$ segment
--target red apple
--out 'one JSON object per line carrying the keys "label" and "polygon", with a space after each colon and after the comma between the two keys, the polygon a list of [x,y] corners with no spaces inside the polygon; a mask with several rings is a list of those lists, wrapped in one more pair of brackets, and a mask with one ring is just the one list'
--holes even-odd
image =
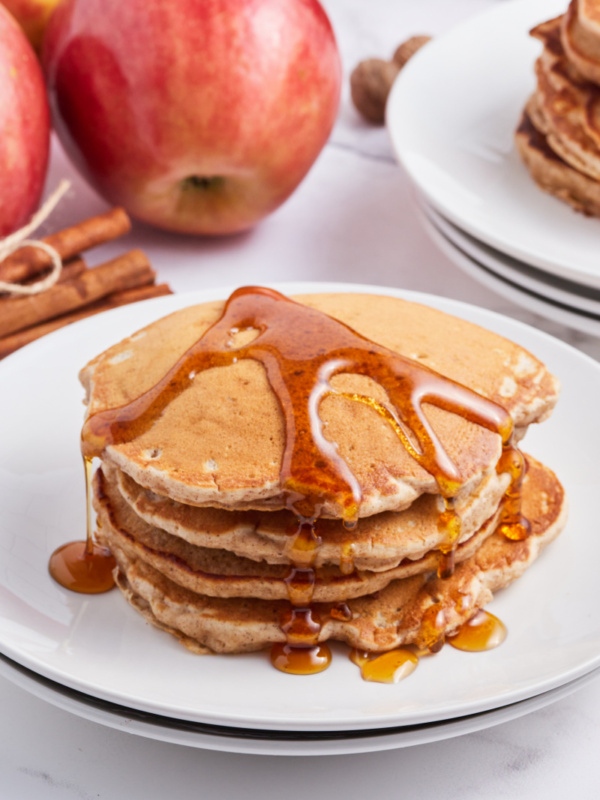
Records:
{"label": "red apple", "polygon": [[1,0],[1,4],[5,6],[15,18],[21,26],[36,52],[40,52],[45,29],[50,15],[60,0]]}
{"label": "red apple", "polygon": [[43,54],[55,123],[62,143],[78,167],[105,198],[124,207],[136,218],[165,229],[191,233],[222,234],[247,229],[282,203],[302,180],[326,141],[335,119],[339,101],[341,74],[339,55],[329,20],[316,0],[66,0],[53,14],[46,35]]}
{"label": "red apple", "polygon": [[38,59],[16,20],[0,5],[0,236],[5,236],[26,222],[39,203],[48,164],[50,119],[44,81]]}

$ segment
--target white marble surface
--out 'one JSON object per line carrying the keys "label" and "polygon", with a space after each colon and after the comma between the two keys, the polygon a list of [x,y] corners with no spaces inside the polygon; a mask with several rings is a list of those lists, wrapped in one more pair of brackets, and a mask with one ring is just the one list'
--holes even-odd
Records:
{"label": "white marble surface", "polygon": [[[593,683],[565,700],[514,722],[449,741],[403,750],[366,755],[303,759],[229,755],[150,741],[84,721],[49,705],[0,678],[0,800],[39,800],[183,798],[304,798],[308,793],[332,791],[345,798],[393,796],[444,798],[562,798],[575,790],[580,798],[598,796],[600,732],[600,683]],[[312,172],[287,204],[251,233],[215,242],[176,237],[137,226],[128,239],[148,252],[161,278],[179,292],[202,287],[287,280],[332,280],[362,282],[415,289],[457,298],[513,316],[551,333],[599,358],[600,342],[532,314],[497,297],[458,270],[431,244],[420,226],[407,180],[395,163],[386,131],[363,124],[350,104],[346,80],[338,125]],[[414,33],[440,33],[455,22],[504,0],[422,0],[418,3],[383,0],[326,0],[348,74],[357,61],[370,55],[389,56],[399,42]],[[78,219],[106,206],[72,171],[59,148],[55,146],[48,186],[52,187],[62,175],[73,179],[73,189],[52,221],[52,227]],[[99,261],[124,244],[99,252],[92,261]]]}

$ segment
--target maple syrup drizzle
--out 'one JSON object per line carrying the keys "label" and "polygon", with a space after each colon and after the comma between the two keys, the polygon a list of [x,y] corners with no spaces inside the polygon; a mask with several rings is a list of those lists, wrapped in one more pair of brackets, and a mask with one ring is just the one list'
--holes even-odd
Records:
{"label": "maple syrup drizzle", "polygon": [[526,461],[521,451],[510,443],[506,443],[496,469],[498,473],[509,472],[511,479],[509,486],[505,493],[500,523],[497,530],[510,540],[517,541],[525,539],[530,533],[531,529],[530,522],[521,514],[521,497],[522,485],[526,472]]}
{"label": "maple syrup drizzle", "polygon": [[445,604],[441,602],[433,602],[425,611],[415,643],[416,648],[422,653],[435,653],[442,649],[446,639],[445,632],[447,621],[447,611],[451,610],[451,602],[457,614],[463,615],[473,607],[473,597],[469,592],[465,592],[458,587],[453,589]]}
{"label": "maple syrup drizzle", "polygon": [[[386,683],[395,683],[411,674],[417,666],[420,657],[436,652],[444,645],[444,638],[441,634],[445,620],[441,603],[430,607],[429,614],[423,624],[418,644],[393,649],[382,654],[375,653],[354,648],[349,653],[350,660],[360,668],[364,680]],[[482,608],[470,619],[460,627],[456,634],[446,637],[446,641],[455,648],[467,652],[483,652],[497,647],[505,640],[507,633],[506,627],[502,621]],[[461,599],[464,601],[464,608],[468,608],[471,599],[469,595],[457,599],[457,610],[461,609]]]}
{"label": "maple syrup drizzle", "polygon": [[358,648],[351,648],[349,655],[349,659],[355,664],[360,667],[370,659],[374,654],[368,651],[365,651]]}
{"label": "maple syrup drizzle", "polygon": [[331,608],[329,612],[331,617],[337,620],[342,621],[350,621],[353,616],[351,610],[345,602],[341,602]]}
{"label": "maple syrup drizzle", "polygon": [[[460,475],[428,422],[422,407],[424,403],[452,412],[499,434],[505,444],[512,436],[512,420],[506,409],[423,365],[364,338],[344,324],[312,308],[300,304],[271,289],[247,286],[234,292],[227,301],[222,316],[180,358],[159,382],[128,404],[96,413],[87,418],[82,431],[82,452],[87,457],[100,456],[107,446],[132,441],[148,430],[166,407],[189,387],[197,374],[210,368],[230,365],[243,357],[261,362],[284,415],[285,443],[280,475],[287,506],[303,521],[318,519],[326,499],[339,506],[343,520],[351,523],[358,518],[361,495],[359,484],[334,444],[324,436],[318,407],[325,396],[337,393],[329,386],[332,376],[347,373],[369,376],[388,393],[389,407],[359,394],[345,395],[371,406],[387,420],[411,456],[435,478],[443,497],[452,498],[460,487]],[[255,339],[239,348],[228,346],[232,329],[253,329],[259,332]]]}
{"label": "maple syrup drizzle", "polygon": [[444,497],[444,511],[439,514],[438,521],[438,530],[445,536],[439,548],[441,556],[438,566],[438,577],[443,578],[449,577],[454,573],[455,553],[456,547],[460,538],[462,522],[461,518],[455,509],[455,503],[454,498],[448,498]]}
{"label": "maple syrup drizzle", "polygon": [[439,578],[443,579],[451,577],[453,575],[455,566],[455,547],[445,552],[442,551],[438,565],[437,572]]}
{"label": "maple syrup drizzle", "polygon": [[296,674],[313,674],[325,670],[331,662],[331,652],[327,644],[319,644],[318,640],[321,629],[321,622],[319,616],[313,608],[303,608],[291,607],[283,612],[280,626],[286,637],[286,643],[277,643],[272,646],[270,655],[271,663],[281,671]]}
{"label": "maple syrup drizzle", "polygon": [[[461,485],[458,470],[442,446],[423,411],[424,403],[454,413],[502,436],[504,464],[510,468],[512,478],[504,524],[506,534],[518,539],[525,527],[519,509],[520,479],[512,442],[512,420],[504,408],[423,365],[368,340],[339,321],[264,287],[244,287],[231,294],[220,317],[180,358],[161,380],[130,403],[90,415],[82,427],[82,452],[88,463],[108,446],[130,442],[148,430],[168,405],[191,385],[196,375],[207,369],[230,365],[244,358],[261,362],[284,416],[285,442],[279,480],[287,506],[300,522],[291,550],[292,565],[287,582],[291,607],[291,620],[281,622],[290,650],[317,648],[319,625],[309,605],[315,578],[312,566],[319,541],[314,525],[326,504],[336,506],[346,528],[355,527],[362,498],[359,483],[331,440],[325,438],[318,408],[325,397],[336,394],[372,407],[388,422],[409,454],[434,478],[447,505],[440,517],[440,528],[445,534],[443,574],[451,572],[453,551],[460,534],[460,520],[451,502]],[[334,392],[329,383],[333,376],[346,373],[365,375],[380,384],[390,400],[386,405],[364,395]],[[247,329],[258,333],[249,343],[236,347],[232,336]],[[427,620],[429,650],[439,646],[435,620]],[[306,642],[306,626],[318,625],[311,643]],[[354,566],[350,555],[341,559],[341,571]]]}
{"label": "maple syrup drizzle", "polygon": [[303,608],[291,607],[283,611],[280,626],[287,638],[287,643],[292,645],[299,646],[310,647],[318,644],[318,639],[321,628],[321,622],[318,613],[312,608]]}
{"label": "maple syrup drizzle", "polygon": [[287,641],[285,645],[274,645],[271,654],[271,660],[274,666],[282,671],[298,674],[308,674],[326,669],[331,659],[329,648],[325,645],[318,645],[318,638],[321,627],[317,616],[313,617],[310,607],[315,587],[316,577],[313,565],[321,539],[317,534],[314,521],[300,519],[288,554],[292,564],[285,580],[289,600],[293,608],[291,614],[284,612],[280,625],[286,635]]}
{"label": "maple syrup drizzle", "polygon": [[447,637],[448,643],[457,649],[470,652],[481,652],[495,648],[503,642],[507,634],[506,626],[495,616],[484,610],[479,610],[468,622],[464,623],[455,635]]}
{"label": "maple syrup drizzle", "polygon": [[419,658],[412,648],[397,648],[380,654],[353,649],[350,653],[350,660],[360,667],[363,679],[371,682],[388,683],[396,683],[408,677],[417,667]]}
{"label": "maple syrup drizzle", "polygon": [[288,556],[295,566],[309,568],[313,565],[321,539],[316,530],[316,526],[315,522],[298,520],[298,526],[296,531],[293,536],[292,542],[288,552]]}
{"label": "maple syrup drizzle", "polygon": [[419,632],[417,637],[416,644],[419,649],[425,650],[431,653],[439,652],[443,646],[445,639],[446,616],[445,609],[442,603],[433,603],[424,613]]}
{"label": "maple syrup drizzle", "polygon": [[347,542],[342,545],[341,550],[339,566],[340,570],[344,575],[348,575],[354,572],[354,556],[356,548],[354,542]]}
{"label": "maple syrup drizzle", "polygon": [[65,588],[79,593],[94,594],[106,592],[115,586],[113,574],[116,562],[109,549],[96,543],[93,538],[91,498],[92,459],[84,457],[86,485],[86,514],[87,534],[85,540],[71,542],[56,549],[51,555],[48,568],[52,578]]}
{"label": "maple syrup drizzle", "polygon": [[52,554],[49,561],[49,571],[52,578],[65,588],[79,593],[92,594],[103,593],[113,588],[115,584],[113,573],[116,563],[113,556],[108,549],[92,541],[91,553],[88,549],[86,541],[82,540],[68,543],[56,549]]}
{"label": "maple syrup drizzle", "polygon": [[271,662],[278,670],[291,674],[302,675],[315,674],[326,670],[331,662],[331,652],[326,643],[309,647],[299,647],[284,643],[278,643],[272,646],[270,656]]}
{"label": "maple syrup drizzle", "polygon": [[289,599],[293,606],[306,607],[310,605],[313,596],[316,578],[315,571],[311,568],[305,569],[292,566],[287,576],[284,580],[286,585]]}

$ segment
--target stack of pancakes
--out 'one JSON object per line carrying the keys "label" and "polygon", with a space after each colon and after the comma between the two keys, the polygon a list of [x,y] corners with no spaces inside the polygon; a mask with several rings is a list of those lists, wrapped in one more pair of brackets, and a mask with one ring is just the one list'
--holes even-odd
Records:
{"label": "stack of pancakes", "polygon": [[568,203],[577,210],[589,215],[600,216],[600,0],[573,0],[564,16],[542,23],[532,30],[531,35],[543,42],[543,50],[535,65],[537,86],[526,107],[516,134],[517,147],[532,176],[541,188]]}
{"label": "stack of pancakes", "polygon": [[[434,650],[491,599],[493,592],[520,576],[564,524],[566,509],[564,493],[553,472],[528,456],[521,508],[531,524],[530,537],[512,542],[496,531],[511,477],[497,468],[502,452],[501,436],[455,413],[424,404],[426,418],[457,471],[459,488],[451,504],[462,522],[454,548],[455,568],[451,577],[437,577],[448,547],[448,533],[441,520],[446,505],[435,479],[411,456],[386,417],[356,396],[374,398],[383,406],[389,403],[381,386],[365,375],[339,374],[331,379],[331,390],[317,409],[325,433],[356,480],[362,497],[357,525],[348,528],[333,498],[324,497],[320,516],[310,534],[291,510],[281,479],[286,433],[282,411],[262,365],[249,357],[193,374],[190,386],[169,403],[146,430],[130,441],[105,446],[93,485],[99,537],[117,558],[117,584],[130,603],[157,627],[169,631],[195,652],[246,652],[287,641],[286,624],[294,607],[310,608],[315,643],[336,638],[362,650],[382,652],[410,642]],[[501,404],[511,414],[516,438],[523,437],[529,424],[546,419],[557,400],[558,382],[534,356],[500,336],[432,309],[390,297],[351,294],[297,297],[301,303],[343,322],[362,335]],[[103,411],[122,407],[153,387],[223,313],[223,303],[208,303],[181,310],[160,320],[101,354],[84,368],[80,376],[87,391],[88,420]],[[224,346],[236,349],[238,331],[230,331],[231,338]]]}

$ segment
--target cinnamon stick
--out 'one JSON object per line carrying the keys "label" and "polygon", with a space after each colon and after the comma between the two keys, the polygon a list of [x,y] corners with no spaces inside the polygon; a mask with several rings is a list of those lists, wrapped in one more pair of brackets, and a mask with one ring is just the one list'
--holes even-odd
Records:
{"label": "cinnamon stick", "polygon": [[115,292],[151,284],[156,276],[142,250],[133,250],[123,255],[95,268],[87,270],[73,280],[55,285],[43,293],[29,297],[4,299],[0,308],[0,338],[33,326],[45,321],[88,305]]}
{"label": "cinnamon stick", "polygon": [[[87,265],[84,259],[80,257],[75,257],[64,264],[57,282],[58,284],[67,282],[73,280],[78,277],[86,271]],[[2,313],[0,309],[0,317]]]}
{"label": "cinnamon stick", "polygon": [[[87,265],[83,258],[77,256],[66,262],[63,266],[59,277],[57,283],[63,283],[72,280],[80,275],[87,269]],[[25,281],[22,285],[28,285],[44,278],[49,273],[49,269],[44,271],[36,275]],[[10,298],[10,293],[0,292],[0,318],[2,315],[2,306],[4,302]]]}
{"label": "cinnamon stick", "polygon": [[172,294],[171,288],[167,284],[153,285],[112,293],[105,298],[85,307],[79,311],[64,315],[48,322],[31,327],[0,339],[0,359],[45,335],[80,320],[113,308],[151,298]]}
{"label": "cinnamon stick", "polygon": [[[131,223],[125,211],[119,207],[102,214],[92,217],[62,231],[43,237],[42,241],[52,246],[59,254],[63,260],[67,260],[80,253],[93,247],[110,241],[128,232],[131,228]],[[34,247],[27,246],[7,257],[0,265],[0,280],[8,282],[20,282],[50,267],[52,263],[48,253]]]}

